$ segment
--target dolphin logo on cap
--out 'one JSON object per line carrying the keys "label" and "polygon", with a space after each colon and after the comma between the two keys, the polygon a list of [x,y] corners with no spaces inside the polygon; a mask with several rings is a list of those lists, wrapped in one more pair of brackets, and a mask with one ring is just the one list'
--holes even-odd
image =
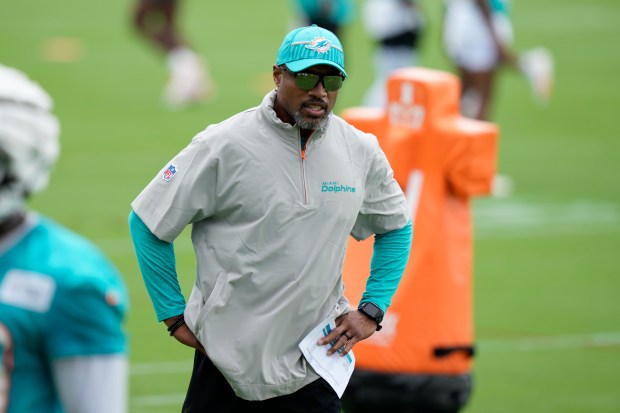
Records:
{"label": "dolphin logo on cap", "polygon": [[303,44],[308,49],[313,50],[319,53],[327,53],[332,47],[342,52],[342,49],[341,49],[335,45],[329,40],[322,37],[315,37],[312,41],[308,41],[298,42],[292,43],[292,45],[299,45]]}

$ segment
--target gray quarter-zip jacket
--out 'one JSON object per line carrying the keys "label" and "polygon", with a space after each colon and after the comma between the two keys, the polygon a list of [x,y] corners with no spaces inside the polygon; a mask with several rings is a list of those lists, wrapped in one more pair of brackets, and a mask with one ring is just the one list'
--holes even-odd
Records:
{"label": "gray quarter-zip jacket", "polygon": [[309,331],[329,315],[337,316],[350,310],[343,294],[342,268],[349,234],[358,240],[404,227],[409,219],[405,198],[375,137],[361,132],[332,113],[325,133],[315,132],[302,152],[298,127],[281,122],[272,109],[276,91],[271,91],[259,106],[242,112],[201,132],[153,179],[132,204],[133,210],[158,238],[171,243],[190,222],[197,261],[196,281],[185,312],[188,325],[206,349],[207,355],[226,378],[238,396],[248,400],[260,400],[292,393],[319,378],[301,354],[298,344]]}

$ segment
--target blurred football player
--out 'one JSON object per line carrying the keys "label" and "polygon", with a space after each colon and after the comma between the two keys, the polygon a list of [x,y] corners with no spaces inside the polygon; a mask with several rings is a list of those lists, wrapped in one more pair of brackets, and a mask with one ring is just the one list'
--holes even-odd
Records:
{"label": "blurred football player", "polygon": [[462,82],[461,101],[461,112],[468,117],[483,120],[488,120],[490,107],[496,75],[502,65],[514,66],[517,59],[516,54],[511,48],[513,37],[512,24],[509,15],[509,0],[446,0],[446,5],[443,26],[443,40],[446,53],[458,70]]}
{"label": "blurred football player", "polygon": [[418,4],[417,0],[364,0],[362,14],[365,31],[375,42],[374,61],[375,77],[373,82],[364,95],[362,105],[372,107],[384,108],[386,101],[387,79],[392,72],[398,69],[418,65],[418,50],[423,30],[423,16]]}
{"label": "blurred football player", "polygon": [[122,280],[115,268],[90,242],[53,221],[27,209],[26,200],[32,194],[45,188],[52,168],[59,154],[59,122],[52,112],[53,100],[40,86],[18,70],[0,64],[0,412],[15,413],[37,412],[44,413],[123,413],[127,411],[127,372],[126,339],[122,324],[127,306],[126,290]]}
{"label": "blurred football player", "polygon": [[342,40],[343,36],[342,29],[344,25],[350,22],[355,12],[355,3],[351,0],[292,0],[296,12],[302,21],[299,25],[310,25],[315,24],[332,32]]}
{"label": "blurred football player", "polygon": [[513,29],[510,14],[510,0],[446,0],[446,5],[443,26],[443,42],[446,53],[457,69],[462,83],[461,100],[461,110],[464,116],[482,120],[489,120],[497,75],[502,67],[510,67],[520,71],[528,81],[532,90],[533,97],[540,103],[546,104],[552,95],[554,72],[554,65],[552,53],[543,46],[520,52],[513,49]]}
{"label": "blurred football player", "polygon": [[169,72],[169,79],[164,92],[165,103],[171,108],[181,108],[188,105],[205,101],[212,97],[213,88],[212,83],[203,59],[182,39],[177,26],[177,16],[179,4],[179,0],[137,0],[133,13],[133,23],[138,32],[148,41],[166,54],[167,63]]}

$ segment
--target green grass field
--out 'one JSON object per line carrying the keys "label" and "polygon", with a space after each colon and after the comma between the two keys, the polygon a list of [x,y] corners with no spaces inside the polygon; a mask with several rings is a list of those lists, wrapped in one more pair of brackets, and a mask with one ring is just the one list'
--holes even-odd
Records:
{"label": "green grass field", "polygon": [[[534,104],[524,78],[508,71],[502,74],[493,119],[501,126],[500,173],[512,178],[515,190],[509,198],[486,198],[475,201],[476,236],[475,297],[476,338],[479,350],[474,369],[476,387],[466,413],[521,413],[525,412],[604,413],[620,412],[620,306],[617,300],[620,290],[620,142],[618,107],[620,100],[620,3],[615,0],[521,0],[514,3],[515,46],[521,50],[544,44],[555,54],[557,73],[554,98],[546,109]],[[62,154],[48,190],[32,199],[32,207],[92,239],[107,253],[124,275],[130,291],[131,309],[127,325],[131,342],[131,413],[179,412],[190,371],[192,352],[170,339],[156,320],[138,271],[126,224],[130,203],[155,172],[205,126],[258,103],[271,86],[271,69],[279,43],[292,24],[291,8],[286,0],[225,2],[185,1],[181,17],[187,39],[207,57],[218,88],[215,102],[180,112],[165,111],[159,97],[166,78],[163,57],[137,37],[129,25],[131,1],[44,0],[4,0],[0,12],[0,62],[23,69],[55,96],[57,113],[62,123]],[[349,78],[341,92],[336,112],[358,104],[373,75],[370,64],[371,43],[357,18],[344,34]],[[451,70],[441,50],[439,36],[441,1],[421,0],[427,16],[427,31],[421,49],[421,65],[442,70]],[[178,268],[187,294],[194,274],[193,252],[186,236],[177,242]]]}

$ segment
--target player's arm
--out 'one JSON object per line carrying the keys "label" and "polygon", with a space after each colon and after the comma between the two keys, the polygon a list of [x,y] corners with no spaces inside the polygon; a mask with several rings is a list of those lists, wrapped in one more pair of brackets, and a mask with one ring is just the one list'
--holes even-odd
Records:
{"label": "player's arm", "polygon": [[412,241],[412,225],[409,210],[406,199],[399,185],[396,181],[391,166],[375,139],[373,143],[374,150],[367,177],[365,198],[352,234],[357,239],[363,239],[374,233],[373,255],[371,262],[370,275],[367,281],[366,289],[361,298],[360,305],[369,302],[375,304],[384,314],[391,303],[392,298],[403,274],[408,260]]}
{"label": "player's arm", "polygon": [[82,413],[127,412],[127,388],[128,378],[127,343],[124,327],[125,315],[129,305],[126,289],[121,276],[107,259],[87,243],[79,244],[75,242],[63,252],[73,263],[78,256],[80,262],[73,266],[67,265],[60,267],[64,273],[55,277],[56,282],[55,295],[46,317],[44,348],[43,354],[48,358],[51,371],[64,411],[70,413]]}
{"label": "player's arm", "polygon": [[110,355],[100,355],[73,357],[56,360],[52,364],[52,371],[61,402],[66,413],[107,413],[111,412],[120,413],[127,412],[127,387],[128,363],[125,354],[112,354]]}
{"label": "player's arm", "polygon": [[176,260],[173,243],[160,240],[150,230],[138,215],[132,210],[129,215],[129,228],[140,269],[149,295],[156,312],[157,320],[160,321],[183,314],[185,307],[185,300],[182,294],[176,271]]}
{"label": "player's arm", "polygon": [[149,295],[155,309],[158,321],[163,321],[169,329],[174,328],[172,334],[179,342],[204,352],[204,349],[197,339],[187,326],[182,323],[175,325],[184,312],[186,303],[180,287],[176,270],[176,262],[173,243],[163,241],[153,234],[146,225],[135,212],[131,211],[129,215],[129,227],[141,272]]}
{"label": "player's arm", "polygon": [[384,313],[389,306],[404,272],[409,257],[412,239],[412,224],[410,219],[404,227],[383,234],[379,234],[375,236],[370,272],[370,276],[367,282],[366,289],[359,304],[370,302],[378,306]]}

